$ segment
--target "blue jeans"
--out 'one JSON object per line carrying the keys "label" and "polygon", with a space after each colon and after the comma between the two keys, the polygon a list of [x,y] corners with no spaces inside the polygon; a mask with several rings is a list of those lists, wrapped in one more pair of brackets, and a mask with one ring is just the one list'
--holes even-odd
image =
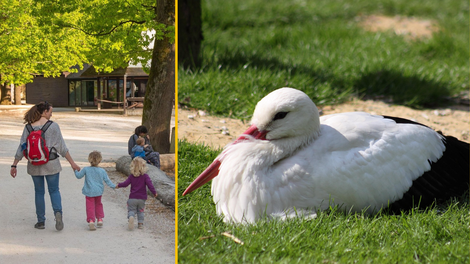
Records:
{"label": "blue jeans", "polygon": [[35,192],[35,201],[36,211],[38,222],[45,222],[45,188],[44,178],[46,179],[49,193],[51,200],[51,202],[54,213],[58,212],[62,213],[61,197],[59,189],[59,173],[55,174],[42,176],[32,176],[34,184]]}

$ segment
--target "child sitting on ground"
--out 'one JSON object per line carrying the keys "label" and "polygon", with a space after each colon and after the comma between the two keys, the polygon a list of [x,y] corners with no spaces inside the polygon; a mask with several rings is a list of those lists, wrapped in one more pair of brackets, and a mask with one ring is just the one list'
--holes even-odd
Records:
{"label": "child sitting on ground", "polygon": [[144,218],[144,214],[145,202],[147,198],[147,186],[156,198],[158,195],[151,181],[150,177],[146,173],[148,170],[147,164],[145,160],[139,157],[135,157],[132,161],[130,165],[130,169],[131,175],[128,176],[127,180],[123,182],[118,184],[116,188],[127,187],[130,183],[131,187],[129,198],[127,203],[128,209],[128,226],[129,230],[134,230],[134,222],[135,216],[137,213],[138,223],[138,228],[141,229],[143,228]]}
{"label": "child sitting on ground", "polygon": [[136,140],[136,144],[132,149],[132,150],[134,157],[140,157],[144,159],[145,159],[145,152],[144,148],[148,145],[145,145],[145,139],[140,137]]}
{"label": "child sitting on ground", "polygon": [[78,179],[80,179],[85,176],[85,180],[82,192],[86,197],[86,206],[87,222],[91,231],[96,230],[95,225],[95,221],[97,218],[97,226],[102,228],[103,224],[104,213],[103,206],[101,199],[104,189],[103,180],[110,188],[115,188],[116,186],[109,178],[105,170],[102,168],[97,167],[102,159],[101,153],[97,151],[94,151],[89,154],[88,160],[92,166],[83,168],[79,171],[75,171],[75,174]]}

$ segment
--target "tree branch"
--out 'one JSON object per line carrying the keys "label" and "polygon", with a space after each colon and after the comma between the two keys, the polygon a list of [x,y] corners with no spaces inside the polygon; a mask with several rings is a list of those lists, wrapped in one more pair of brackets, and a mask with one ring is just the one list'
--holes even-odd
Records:
{"label": "tree branch", "polygon": [[128,21],[123,21],[119,23],[119,24],[115,26],[110,30],[106,32],[103,30],[97,33],[92,33],[85,30],[81,28],[74,25],[69,25],[65,24],[61,26],[66,27],[68,27],[74,29],[79,30],[88,35],[93,36],[98,36],[96,37],[108,35],[115,31],[117,28],[123,25],[128,23],[137,24],[143,24],[147,22],[145,21],[134,21],[130,20]]}
{"label": "tree branch", "polygon": [[157,7],[154,5],[146,5],[142,4],[142,6],[146,8],[148,10],[153,10],[153,11],[156,15],[157,11]]}

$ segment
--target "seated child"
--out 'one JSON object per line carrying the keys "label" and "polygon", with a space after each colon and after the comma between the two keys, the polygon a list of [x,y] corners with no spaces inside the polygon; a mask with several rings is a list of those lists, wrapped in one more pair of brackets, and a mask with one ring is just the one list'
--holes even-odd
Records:
{"label": "seated child", "polygon": [[131,175],[128,176],[127,180],[123,182],[118,184],[116,188],[127,187],[130,183],[131,187],[129,198],[127,202],[128,212],[128,226],[129,230],[134,230],[134,218],[137,213],[138,224],[138,228],[143,229],[145,202],[147,198],[147,186],[154,195],[154,197],[158,197],[155,189],[150,178],[146,173],[148,170],[147,164],[145,160],[139,157],[135,157],[132,161],[130,165],[130,169]]}
{"label": "seated child", "polygon": [[97,226],[102,228],[103,224],[104,213],[103,206],[101,200],[104,189],[103,180],[110,187],[114,189],[116,186],[109,178],[105,170],[102,168],[97,167],[102,159],[101,153],[97,151],[94,151],[89,154],[88,159],[91,165],[90,167],[85,167],[78,171],[75,170],[75,174],[78,179],[80,179],[85,176],[85,180],[82,192],[86,197],[86,204],[87,222],[91,231],[96,230],[95,225],[95,221],[97,217]]}
{"label": "seated child", "polygon": [[132,151],[134,155],[134,157],[140,157],[144,159],[145,159],[145,152],[144,148],[146,147],[145,143],[145,139],[143,138],[139,138],[136,140],[136,144],[132,149]]}

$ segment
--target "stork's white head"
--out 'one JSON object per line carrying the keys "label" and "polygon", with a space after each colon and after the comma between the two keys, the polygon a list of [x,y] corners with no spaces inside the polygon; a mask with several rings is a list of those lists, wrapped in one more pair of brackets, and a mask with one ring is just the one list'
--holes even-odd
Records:
{"label": "stork's white head", "polygon": [[256,106],[252,119],[252,126],[254,126],[260,131],[266,133],[266,139],[271,140],[300,137],[313,138],[317,138],[320,130],[319,114],[317,107],[305,93],[299,90],[291,88],[281,88],[272,92],[260,100]]}
{"label": "stork's white head", "polygon": [[[248,138],[256,140],[268,140],[272,141],[272,145],[283,146],[285,150],[289,149],[285,155],[317,138],[320,132],[320,123],[318,109],[309,97],[301,91],[291,88],[281,88],[272,92],[259,101],[256,107],[253,115],[251,127],[246,131],[232,144],[236,144]],[[212,164],[186,189],[183,195],[185,195],[200,187],[214,178],[218,175],[218,170],[221,164],[219,158],[216,158]]]}

